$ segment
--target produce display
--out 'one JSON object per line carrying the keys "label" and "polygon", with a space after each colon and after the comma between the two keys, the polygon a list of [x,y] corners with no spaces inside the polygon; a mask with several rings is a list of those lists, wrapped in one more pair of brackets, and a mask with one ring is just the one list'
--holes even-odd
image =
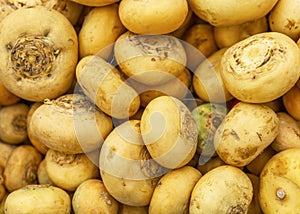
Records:
{"label": "produce display", "polygon": [[300,1],[292,0],[214,1],[206,0],[0,0],[0,214],[87,214],[91,213],[108,214],[269,214],[300,214],[300,13]]}

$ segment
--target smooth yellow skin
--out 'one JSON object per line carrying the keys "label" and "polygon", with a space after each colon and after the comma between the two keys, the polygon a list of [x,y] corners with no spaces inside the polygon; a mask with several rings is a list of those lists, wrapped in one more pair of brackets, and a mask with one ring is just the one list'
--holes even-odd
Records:
{"label": "smooth yellow skin", "polygon": [[100,211],[100,214],[118,214],[119,202],[114,199],[109,193],[106,189],[102,181],[97,179],[88,179],[80,184],[74,193],[72,200],[72,206],[75,214],[82,214],[84,213],[89,214],[96,213]]}
{"label": "smooth yellow skin", "polygon": [[188,213],[189,208],[190,196],[194,187],[202,175],[198,170],[190,166],[184,166],[184,167],[177,169],[171,171],[164,175],[158,182],[152,196],[149,207],[149,214],[155,214],[178,213]]}
{"label": "smooth yellow skin", "polygon": [[90,179],[97,178],[99,175],[99,171],[96,165],[89,159],[88,155],[83,153],[79,154],[67,154],[59,152],[49,149],[46,154],[45,158],[46,164],[46,171],[51,181],[57,186],[65,190],[70,191],[75,191],[78,186],[84,181]]}
{"label": "smooth yellow skin", "polygon": [[213,1],[209,0],[188,0],[189,4],[196,15],[205,21],[209,22],[212,25],[217,27],[222,26],[229,26],[241,24],[253,20],[258,19],[268,14],[274,6],[279,0],[272,0],[268,1],[260,0],[247,1],[233,0]]}
{"label": "smooth yellow skin", "polygon": [[8,160],[13,150],[17,147],[16,145],[8,144],[2,141],[0,141],[0,167],[5,167]]}
{"label": "smooth yellow skin", "polygon": [[183,23],[182,24],[178,29],[174,31],[169,34],[170,36],[174,36],[178,38],[182,38],[182,37],[187,29],[192,25],[194,21],[194,17],[193,12],[189,6],[188,8],[188,13]]}
{"label": "smooth yellow skin", "polygon": [[298,1],[290,0],[287,0],[283,1],[278,1],[278,2],[272,10],[271,10],[268,18],[269,22],[270,30],[282,33],[288,36],[294,40],[296,41],[299,39],[300,29],[299,20],[300,22],[300,16],[298,12],[300,7],[300,2]]}
{"label": "smooth yellow skin", "polygon": [[[84,18],[82,26],[78,35],[79,43],[79,48],[80,58],[90,55],[95,55],[101,52],[101,53],[105,51],[112,45],[119,36],[126,31],[125,27],[122,24],[119,18],[118,11],[118,4],[111,4],[111,5],[100,7],[96,7],[92,8],[89,12]],[[111,46],[110,50],[113,48]],[[110,51],[107,52],[110,53]]]}
{"label": "smooth yellow skin", "polygon": [[[60,97],[55,100],[47,102],[42,105],[35,110],[30,120],[30,131],[32,135],[49,148],[70,154],[75,154],[92,151],[100,147],[104,140],[104,139],[112,129],[112,119],[100,110],[95,109],[94,105],[83,95],[67,94]],[[62,98],[63,99],[73,99],[73,96],[82,100],[81,105],[77,103],[70,105],[69,108],[65,108],[54,103]],[[85,107],[81,106],[85,104]]]}
{"label": "smooth yellow skin", "polygon": [[263,169],[260,175],[259,201],[263,212],[272,214],[275,213],[283,213],[292,214],[299,210],[300,210],[300,203],[299,199],[300,195],[300,180],[299,176],[300,170],[298,166],[300,165],[299,159],[300,149],[295,148],[293,149],[288,149],[280,152],[273,156],[267,163]]}
{"label": "smooth yellow skin", "polygon": [[45,155],[48,149],[48,147],[44,144],[36,137],[32,134],[31,125],[30,127],[30,122],[32,115],[37,108],[43,104],[42,102],[36,102],[31,105],[27,115],[27,134],[30,141],[33,146],[40,152],[44,155]]}
{"label": "smooth yellow skin", "polygon": [[277,136],[271,146],[274,150],[278,152],[291,148],[300,148],[300,137],[299,139],[300,131],[300,127],[296,120],[286,112],[278,112],[277,115],[279,119],[279,131]]}
{"label": "smooth yellow skin", "polygon": [[76,68],[76,76],[79,84],[83,90],[86,95],[106,114],[118,119],[124,119],[128,118],[133,115],[137,112],[140,106],[140,99],[138,93],[124,81],[120,73],[117,68],[113,66],[103,59],[97,56],[86,56],[79,61]]}
{"label": "smooth yellow skin", "polygon": [[226,213],[235,213],[239,210],[239,213],[247,213],[250,204],[253,197],[253,189],[252,184],[248,176],[241,170],[233,166],[227,165],[223,165],[225,166],[220,166],[208,172],[199,179],[194,188],[191,195],[189,211],[190,214],[204,214],[209,213],[213,214]]}
{"label": "smooth yellow skin", "polygon": [[218,49],[213,33],[214,28],[210,24],[204,23],[198,23],[195,21],[185,32],[182,38],[187,44],[185,44],[186,51],[187,55],[187,66],[191,71],[195,71],[197,67],[204,60],[212,54],[218,50]]}
{"label": "smooth yellow skin", "polygon": [[300,120],[300,88],[295,85],[295,86],[291,88],[288,92],[284,94],[282,98],[284,106],[286,110],[294,119],[299,120]]}
{"label": "smooth yellow skin", "polygon": [[209,24],[204,23],[206,24],[196,23],[198,24],[194,24],[189,28],[187,29],[182,38],[182,39],[196,48],[206,57],[210,56],[213,53],[218,50],[214,36],[214,27]]}
{"label": "smooth yellow skin", "polygon": [[214,145],[219,156],[225,163],[235,166],[240,167],[247,165],[259,155],[264,149],[270,145],[278,134],[279,120],[275,112],[269,107],[259,104],[252,104],[240,102],[232,108],[227,114],[216,132],[214,140]]}
{"label": "smooth yellow skin", "polygon": [[54,186],[44,185],[30,185],[25,187],[24,187],[13,192],[8,195],[5,202],[4,209],[6,213],[17,214],[39,213],[58,214],[56,213],[67,214],[71,214],[71,202],[70,197],[67,192],[66,192],[60,188]]}
{"label": "smooth yellow skin", "polygon": [[140,128],[140,120],[128,120],[116,127],[106,138],[100,152],[99,160],[99,164],[102,181],[110,194],[121,203],[130,206],[148,206],[150,202],[154,189],[159,178],[164,171],[163,168],[153,161],[144,145],[141,135]]}
{"label": "smooth yellow skin", "polygon": [[40,163],[38,167],[37,173],[38,183],[38,184],[42,184],[46,185],[46,184],[50,185],[54,185],[54,184],[49,177],[47,172],[46,165],[46,161],[44,157],[43,159]]}
{"label": "smooth yellow skin", "polygon": [[6,89],[0,81],[0,105],[4,106],[9,105],[15,104],[16,103],[20,101],[20,98],[14,94],[10,92],[7,88]]}
{"label": "smooth yellow skin", "polygon": [[21,145],[14,149],[9,158],[5,167],[4,172],[4,180],[6,189],[10,192],[18,189],[30,184],[37,184],[38,180],[36,174],[37,174],[38,166],[42,160],[42,156],[33,146],[29,145]]}
{"label": "smooth yellow skin", "polygon": [[211,55],[199,65],[196,69],[194,73],[193,80],[193,87],[195,91],[199,98],[207,102],[224,103],[234,98],[227,89],[224,84],[221,75],[221,60],[223,55],[227,49],[224,48],[217,51]]}
{"label": "smooth yellow skin", "polygon": [[193,157],[196,151],[197,139],[197,126],[191,115],[191,113],[183,103],[176,98],[169,96],[161,96],[154,99],[146,106],[141,119],[141,133],[145,144],[152,158],[163,166],[172,169],[179,168],[187,164]]}
{"label": "smooth yellow skin", "polygon": [[27,115],[29,110],[29,106],[27,104],[23,103],[16,103],[11,105],[5,106],[0,109],[0,139],[7,143],[12,144],[19,144],[23,142],[27,139],[26,120]]}
{"label": "smooth yellow skin", "polygon": [[138,1],[132,0],[122,0],[120,3],[119,13],[121,21],[128,30],[137,34],[165,34],[170,33],[178,29],[183,24],[188,13],[188,4],[186,0],[162,0],[158,1],[154,0],[142,0]]}

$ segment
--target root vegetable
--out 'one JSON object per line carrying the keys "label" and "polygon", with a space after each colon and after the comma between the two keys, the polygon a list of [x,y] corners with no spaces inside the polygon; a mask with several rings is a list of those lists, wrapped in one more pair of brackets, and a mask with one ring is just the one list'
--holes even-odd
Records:
{"label": "root vegetable", "polygon": [[77,188],[74,193],[72,200],[72,206],[75,214],[86,213],[96,213],[100,211],[100,213],[107,214],[118,214],[119,202],[114,199],[109,193],[106,189],[102,181],[97,179],[90,179],[81,183]]}
{"label": "root vegetable", "polygon": [[12,105],[18,103],[20,100],[20,98],[12,93],[6,88],[5,88],[1,82],[0,83],[0,107],[1,105],[3,106]]}
{"label": "root vegetable", "polygon": [[188,12],[186,17],[184,21],[180,27],[176,30],[168,34],[171,36],[177,37],[178,38],[182,38],[182,37],[186,31],[193,23],[194,21],[194,16],[193,12],[189,6],[188,8]]}
{"label": "root vegetable", "polygon": [[[265,103],[277,99],[289,91],[296,83],[300,75],[299,62],[300,50],[295,42],[289,37],[283,34],[276,32],[266,32],[251,36],[235,44],[226,50],[222,58],[222,64],[221,75],[224,83],[229,92],[236,98],[244,102],[259,103]],[[260,90],[262,85],[264,86],[264,90]]]}
{"label": "root vegetable", "polygon": [[272,0],[268,1],[260,0],[255,0],[250,2],[248,1],[242,1],[231,0],[221,1],[199,0],[188,0],[189,4],[196,15],[203,20],[208,22],[212,25],[218,27],[225,26],[229,26],[241,24],[250,21],[258,19],[267,15],[279,0]]}
{"label": "root vegetable", "polygon": [[227,49],[225,48],[217,51],[208,57],[208,58],[201,62],[199,66],[195,69],[193,77],[193,88],[198,97],[204,101],[208,102],[219,103],[225,103],[225,102],[233,99],[233,97],[227,89],[222,79],[221,74],[221,60],[223,55]]}
{"label": "root vegetable", "polygon": [[278,2],[272,9],[268,17],[270,29],[272,31],[279,32],[284,34],[290,37],[295,41],[299,39],[300,31],[300,26],[299,24],[300,20],[300,16],[298,12],[300,8],[300,6],[299,1],[290,0],[287,0],[283,1],[278,1]]}
{"label": "root vegetable", "polygon": [[112,50],[111,44],[123,33],[127,30],[125,28],[122,24],[119,18],[118,12],[118,8],[119,8],[118,4],[111,4],[111,5],[100,7],[93,7],[85,17],[82,25],[79,32],[79,46],[80,58],[90,55],[96,55],[100,52],[102,52],[110,46]]}
{"label": "root vegetable", "polygon": [[38,184],[37,174],[38,166],[42,160],[42,156],[33,146],[27,145],[21,145],[14,149],[9,158],[5,167],[4,172],[4,179],[5,185],[8,191],[11,192],[23,187],[29,184]]}
{"label": "root vegetable", "polygon": [[48,1],[38,0],[33,1],[31,0],[10,0],[8,1],[1,1],[0,4],[0,20],[1,20],[9,14],[16,10],[20,8],[27,7],[42,6],[47,8],[56,10],[61,13],[74,25],[76,24],[79,18],[81,12],[83,8],[83,6],[69,0],[46,0]]}
{"label": "root vegetable", "polygon": [[28,104],[23,103],[18,103],[11,105],[2,107],[0,110],[0,139],[7,143],[12,144],[19,144],[23,142],[27,139],[27,122],[26,124],[29,108]]}
{"label": "root vegetable", "polygon": [[115,58],[121,71],[128,77],[143,84],[150,85],[159,85],[173,79],[174,77],[178,77],[184,71],[187,59],[185,50],[180,40],[174,37],[165,35],[138,35],[130,32],[126,32],[117,39],[114,48]]}
{"label": "root vegetable", "polygon": [[279,120],[275,112],[269,107],[259,104],[254,104],[239,102],[227,114],[216,132],[214,140],[214,145],[219,156],[225,163],[239,167],[247,165],[253,160],[266,148],[270,145],[278,134]]}
{"label": "root vegetable", "polygon": [[71,214],[71,202],[70,197],[65,191],[60,188],[54,186],[44,185],[28,185],[11,193],[7,196],[6,201],[4,207],[5,213],[18,214],[36,213],[40,213],[57,214],[57,213],[64,214]]}
{"label": "root vegetable", "polygon": [[291,148],[300,148],[300,126],[295,119],[285,112],[279,112],[278,111],[277,116],[279,119],[279,131],[277,136],[271,145],[271,146],[276,152],[280,152],[280,151]]}
{"label": "root vegetable", "polygon": [[282,98],[284,106],[289,115],[291,115],[294,119],[299,120],[300,120],[300,88],[296,86],[293,86],[288,92],[284,94]]}
{"label": "root vegetable", "polygon": [[126,119],[135,114],[138,110],[140,106],[140,99],[138,93],[131,87],[125,82],[118,69],[110,64],[100,57],[96,56],[87,56],[81,59],[77,65],[76,72],[76,76],[79,84],[87,96],[104,112],[114,118],[121,119]]}
{"label": "root vegetable", "polygon": [[300,183],[299,172],[300,174],[299,161],[300,149],[295,148],[293,149],[288,149],[280,152],[276,154],[267,162],[260,175],[260,179],[259,200],[263,213],[294,213],[300,210],[300,203],[299,199],[300,195],[300,189],[299,187]]}
{"label": "root vegetable", "polygon": [[219,48],[227,48],[238,42],[251,36],[260,33],[267,32],[268,30],[268,21],[266,16],[263,17],[259,19],[250,21],[237,25],[221,27],[215,27],[214,30],[214,36],[216,43]]}
{"label": "root vegetable", "polygon": [[196,151],[197,145],[197,140],[198,132],[197,125],[189,109],[181,101],[176,98],[168,96],[161,96],[154,99],[146,106],[141,119],[141,132],[143,140],[152,158],[164,167],[172,169],[179,168],[187,164],[193,157]]}
{"label": "root vegetable", "polygon": [[208,158],[209,158],[216,155],[215,150],[214,144],[214,140],[215,132],[226,116],[227,110],[226,106],[220,104],[206,103],[196,107],[192,112],[193,117],[197,123],[198,131],[197,153]]}
{"label": "root vegetable", "polygon": [[[200,24],[195,24],[191,26],[191,27],[187,29],[182,37],[183,41],[187,42],[187,43],[196,48],[196,50],[200,52],[203,56],[203,60],[204,59],[212,54],[218,50],[215,39],[213,33],[213,26],[210,25],[206,23],[201,24],[199,23]],[[195,58],[193,51],[187,51],[188,65],[188,66],[191,70],[198,65],[199,61],[199,59]]]}
{"label": "root vegetable", "polygon": [[0,141],[0,167],[6,168],[5,167],[10,156],[12,152],[17,146],[15,145],[10,144]]}
{"label": "root vegetable", "polygon": [[21,8],[11,13],[2,20],[0,26],[0,60],[0,75],[1,81],[7,89],[17,96],[26,100],[40,102],[47,98],[52,99],[66,92],[71,85],[74,76],[75,68],[77,62],[78,48],[77,35],[72,25],[66,17],[57,11],[46,8],[42,6],[35,6],[37,7]]}
{"label": "root vegetable", "polygon": [[79,94],[66,94],[54,100],[49,100],[35,110],[32,115],[30,121],[30,126],[31,134],[47,147],[55,150],[69,154],[74,154],[93,151],[101,146],[105,138],[112,129],[112,119],[101,111],[95,108],[95,107],[86,96]]}
{"label": "root vegetable", "polygon": [[253,197],[253,189],[252,184],[248,176],[241,170],[233,166],[227,165],[223,166],[220,166],[208,172],[199,179],[194,188],[191,195],[189,211],[190,214],[200,214],[209,213],[213,214],[226,213],[247,213],[248,209]]}
{"label": "root vegetable", "polygon": [[87,155],[83,153],[79,154],[67,154],[49,149],[46,154],[45,158],[46,164],[46,171],[51,181],[57,186],[65,190],[70,191],[75,191],[78,186],[85,180],[97,178],[99,175],[99,171],[96,165],[91,161]]}
{"label": "root vegetable", "polygon": [[177,169],[171,171],[162,176],[158,182],[155,188],[150,202],[149,209],[149,214],[178,213],[188,213],[189,207],[190,197],[194,187],[202,175],[198,170],[192,167],[188,166],[184,166],[184,167]]}
{"label": "root vegetable", "polygon": [[54,185],[54,184],[49,177],[47,171],[46,166],[46,162],[45,157],[40,163],[38,167],[37,173],[38,183],[39,184],[48,185],[46,184],[50,185]]}
{"label": "root vegetable", "polygon": [[178,29],[183,23],[188,13],[188,4],[186,0],[160,0],[159,2],[155,1],[142,0],[138,1],[132,0],[122,0],[120,3],[119,13],[121,21],[128,30],[137,34],[165,34],[170,33]]}
{"label": "root vegetable", "polygon": [[152,159],[145,146],[142,139],[140,129],[140,120],[129,120],[116,127],[108,136],[105,140],[100,152],[99,163],[100,171],[102,180],[109,193],[118,201],[123,204],[131,206],[148,206],[150,202],[154,189],[159,179],[167,170],[158,164]]}
{"label": "root vegetable", "polygon": [[41,154],[45,155],[47,151],[49,148],[44,144],[36,137],[32,134],[31,125],[30,127],[30,122],[32,115],[37,108],[43,104],[42,102],[36,102],[31,105],[27,115],[27,134],[29,139],[31,143]]}

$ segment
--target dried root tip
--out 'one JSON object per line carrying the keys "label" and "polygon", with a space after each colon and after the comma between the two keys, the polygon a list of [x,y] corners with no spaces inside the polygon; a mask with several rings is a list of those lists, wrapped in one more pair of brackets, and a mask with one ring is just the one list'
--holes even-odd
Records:
{"label": "dried root tip", "polygon": [[28,166],[25,173],[25,178],[23,179],[27,182],[25,183],[32,184],[33,184],[37,182],[37,171],[38,167],[35,165],[31,165],[29,166]]}
{"label": "dried root tip", "polygon": [[161,176],[167,173],[170,169],[168,169],[164,167],[159,165],[150,155],[145,146],[142,148],[140,156],[141,156],[140,164],[141,170],[145,176],[149,177],[150,178],[156,178]]}
{"label": "dried root tip", "polygon": [[47,105],[52,105],[54,103],[49,99],[44,99],[43,103]]}
{"label": "dried root tip", "polygon": [[[231,65],[233,70],[237,75],[241,73],[246,73],[250,71],[256,73],[253,71],[260,72],[265,72],[264,68],[266,64],[271,67],[275,65],[273,61],[279,60],[283,60],[285,52],[284,47],[277,43],[275,39],[266,37],[265,41],[258,40],[249,40],[249,42],[244,44],[236,49],[236,50],[233,54],[234,61]],[[255,70],[260,68],[263,70]],[[254,75],[251,79],[255,79]]]}
{"label": "dried root tip", "polygon": [[80,157],[80,155],[72,154],[66,154],[61,152],[55,151],[53,151],[52,154],[52,161],[58,164],[59,165],[71,164],[77,161]]}
{"label": "dried root tip", "polygon": [[56,105],[66,110],[78,111],[81,110],[86,111],[90,111],[94,109],[93,107],[94,107],[93,105],[87,97],[83,95],[75,94],[67,94],[69,95],[62,96],[55,100],[55,105]]}
{"label": "dried root tip", "polygon": [[165,38],[159,35],[141,36],[133,34],[129,34],[127,37],[129,41],[130,42],[131,42],[133,46],[139,47],[143,54],[157,56],[157,57],[168,58],[168,53],[174,49],[174,47],[177,47],[175,40],[169,38],[166,40],[163,39]]}
{"label": "dried root tip", "polygon": [[238,203],[238,205],[230,207],[226,213],[229,214],[245,214],[247,213],[247,209],[245,209],[245,206],[239,205]]}
{"label": "dried root tip", "polygon": [[55,59],[60,52],[60,50],[55,48],[53,43],[45,36],[40,36],[20,35],[17,39],[14,45],[11,44],[7,45],[7,49],[10,50],[10,60],[18,78],[22,78],[35,79],[43,77],[50,77],[53,66]]}
{"label": "dried root tip", "polygon": [[193,145],[193,144],[197,143],[198,132],[196,123],[194,119],[186,107],[182,106],[179,107],[179,108],[181,116],[182,116],[182,128],[180,132],[180,136],[184,139],[189,143]]}
{"label": "dried root tip", "polygon": [[27,130],[27,116],[25,115],[17,115],[12,122],[13,127],[16,132],[26,132]]}
{"label": "dried root tip", "polygon": [[286,191],[285,193],[284,189],[280,188],[276,191],[276,196],[279,200],[283,200],[286,196]]}

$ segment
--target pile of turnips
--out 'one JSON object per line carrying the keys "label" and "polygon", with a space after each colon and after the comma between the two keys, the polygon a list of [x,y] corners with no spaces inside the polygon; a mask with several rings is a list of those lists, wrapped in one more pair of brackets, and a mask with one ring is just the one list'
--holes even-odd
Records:
{"label": "pile of turnips", "polygon": [[154,214],[243,213],[248,214],[271,213],[297,213],[300,208],[300,159],[300,13],[300,4],[291,0],[217,1],[199,0],[19,0],[2,0],[0,4],[0,213],[14,214],[31,213],[61,213]]}

